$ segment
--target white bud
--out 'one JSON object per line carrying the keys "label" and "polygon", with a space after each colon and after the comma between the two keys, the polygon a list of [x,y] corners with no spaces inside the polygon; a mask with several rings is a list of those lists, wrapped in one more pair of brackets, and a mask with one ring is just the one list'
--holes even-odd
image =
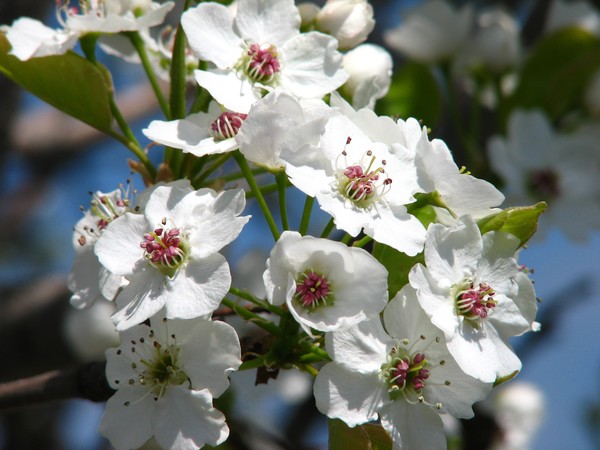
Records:
{"label": "white bud", "polygon": [[365,0],[328,0],[317,16],[316,19],[316,27],[318,30],[333,36],[339,41],[339,50],[347,50],[355,47],[359,44],[365,41],[370,32],[373,30],[375,23],[373,16],[373,7]]}
{"label": "white bud", "polygon": [[392,48],[401,52],[411,58],[426,63],[438,63],[451,59],[464,43],[470,31],[473,14],[472,5],[466,5],[458,10],[444,0],[431,0],[421,4],[408,14],[400,26],[385,33],[384,38],[387,45]]}
{"label": "white bud", "polygon": [[342,93],[351,99],[351,103],[355,109],[368,108],[373,109],[376,100],[385,96],[389,89],[391,81],[393,61],[390,54],[382,47],[372,44],[363,44],[344,54],[344,69],[349,75],[348,79],[341,89]]}
{"label": "white bud", "polygon": [[478,28],[475,44],[476,57],[480,63],[493,72],[498,73],[504,72],[512,67],[517,63],[520,52],[519,27],[515,19],[510,15],[500,9],[496,9],[484,13],[480,15],[477,22]]}
{"label": "white bud", "polygon": [[297,5],[298,10],[300,14],[302,26],[310,24],[316,19],[316,17],[320,11],[320,7],[317,4],[309,2],[305,2],[307,3],[302,3]]}

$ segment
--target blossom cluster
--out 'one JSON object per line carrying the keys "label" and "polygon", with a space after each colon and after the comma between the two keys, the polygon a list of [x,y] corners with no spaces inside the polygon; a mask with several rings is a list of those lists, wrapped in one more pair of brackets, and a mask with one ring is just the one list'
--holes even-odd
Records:
{"label": "blossom cluster", "polygon": [[[518,263],[518,252],[532,235],[543,206],[526,208],[531,203],[548,199],[561,208],[579,209],[581,190],[598,192],[597,187],[571,183],[570,178],[596,169],[583,159],[592,131],[557,138],[542,113],[515,111],[509,121],[508,136],[490,141],[490,159],[515,207],[501,209],[506,196],[489,182],[458,166],[449,147],[416,118],[394,118],[374,112],[375,103],[391,88],[392,59],[387,50],[364,42],[374,26],[373,9],[365,0],[328,0],[322,8],[289,0],[239,0],[229,6],[204,1],[183,11],[178,30],[187,37],[187,45],[166,27],[155,42],[149,29],[161,24],[174,4],[127,0],[59,2],[60,30],[53,30],[24,17],[3,30],[19,60],[65,54],[92,35],[104,50],[144,64],[146,71],[194,83],[200,94],[187,114],[164,107],[165,118],[147,123],[142,132],[149,141],[168,148],[159,171],[139,152],[146,188],[135,193],[121,190],[93,195],[92,205],[75,228],[76,261],[69,280],[74,308],[87,308],[100,298],[114,302],[117,311],[111,317],[122,344],[106,351],[108,383],[116,392],[108,402],[100,430],[116,448],[137,448],[153,436],[161,447],[187,449],[223,443],[230,433],[223,414],[213,406],[213,400],[227,390],[231,371],[257,368],[278,369],[299,368],[315,375],[314,395],[318,411],[353,428],[376,420],[390,436],[395,449],[446,449],[442,417],[472,418],[472,404],[485,398],[495,385],[514,377],[522,367],[508,340],[538,328],[536,295],[527,270]],[[423,62],[448,64],[470,34],[474,11],[468,6],[457,12],[442,0],[431,0],[385,37],[391,47]],[[229,262],[221,251],[239,237],[251,217],[245,213],[247,199],[255,198],[274,240],[262,277],[265,299],[233,286]],[[455,72],[481,64],[502,75],[517,61],[520,47],[511,39],[515,24],[498,12],[479,17],[481,28],[471,53],[456,59]],[[259,351],[242,353],[238,331],[221,318],[234,313],[269,332]],[[292,188],[307,196],[301,222],[294,228],[287,219],[286,192]],[[310,222],[314,200],[329,222],[319,234]],[[265,196],[277,190],[280,219],[277,223]],[[529,157],[521,147],[534,127],[540,145],[528,145]],[[273,189],[261,181],[272,174],[276,182]],[[430,40],[418,35],[432,24]],[[492,51],[506,58],[486,60]],[[570,153],[570,164],[562,164],[565,150]],[[597,227],[597,207],[589,221]],[[235,159],[239,172],[226,164]]]}

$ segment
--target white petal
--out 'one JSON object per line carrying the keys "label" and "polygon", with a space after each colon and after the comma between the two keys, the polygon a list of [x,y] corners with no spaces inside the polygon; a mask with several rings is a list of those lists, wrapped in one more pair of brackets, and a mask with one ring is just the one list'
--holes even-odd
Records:
{"label": "white petal", "polygon": [[292,0],[247,0],[238,3],[237,13],[235,19],[236,25],[242,36],[250,43],[257,43],[260,45],[265,45],[270,44],[279,47],[293,37],[299,34],[300,22],[300,15]]}
{"label": "white petal", "polygon": [[260,93],[254,87],[252,83],[245,78],[241,78],[237,71],[214,69],[216,70],[206,71],[197,70],[193,73],[198,84],[208,90],[215,100],[229,110],[241,113],[247,114],[251,108],[252,104],[260,98]]}
{"label": "white petal", "polygon": [[9,53],[15,56],[20,60],[25,61],[35,57],[40,57],[64,54],[76,45],[78,38],[78,34],[61,30],[55,30],[47,27],[40,21],[26,17],[22,17],[13,22],[12,26],[6,30],[6,37],[11,45],[11,49]]}
{"label": "white petal", "polygon": [[212,396],[219,397],[229,386],[228,374],[239,367],[241,360],[239,338],[233,327],[223,322],[204,320],[196,320],[196,325],[189,333],[185,334],[178,333],[176,326],[179,321],[171,321],[169,331],[177,334],[180,350],[179,358],[182,368],[191,380],[191,384],[194,390],[208,389]]}
{"label": "white petal", "polygon": [[152,425],[155,437],[160,446],[164,448],[187,450],[195,450],[207,444],[215,446],[225,441],[230,433],[226,424],[224,415],[212,406],[212,398],[207,390],[199,391],[191,390],[181,387],[170,387],[165,392],[164,396],[159,399],[156,413],[152,419]]}
{"label": "white petal", "polygon": [[321,369],[315,380],[314,391],[317,409],[324,414],[331,418],[339,418],[351,427],[377,419],[378,414],[387,396],[387,392],[377,373],[363,374],[349,371],[334,363],[329,363]]}
{"label": "white petal", "polygon": [[521,362],[508,345],[498,334],[494,327],[484,321],[478,330],[468,323],[464,323],[459,332],[452,339],[448,339],[447,345],[450,352],[464,372],[486,383],[494,382],[497,377],[507,376],[521,369]]}
{"label": "white petal", "polygon": [[332,37],[316,32],[310,32],[301,34],[287,42],[281,49],[284,67],[281,72],[281,88],[292,93],[301,98],[320,98],[338,88],[348,79],[348,75],[342,68],[343,57],[337,50],[337,41]]}
{"label": "white petal", "polygon": [[112,317],[118,331],[122,331],[132,327],[141,323],[155,314],[164,306],[166,299],[164,292],[165,276],[150,266],[131,277],[130,283],[117,297],[116,302],[119,309]]}
{"label": "white petal", "polygon": [[388,346],[391,342],[390,338],[385,332],[378,317],[373,319],[362,322],[353,327],[326,334],[326,348],[332,358],[336,363],[350,371],[364,373],[378,373],[381,366],[386,360],[388,352]]}
{"label": "white petal", "polygon": [[109,224],[100,237],[94,246],[94,250],[101,264],[114,274],[119,275],[129,275],[133,273],[136,265],[143,260],[144,250],[140,247],[140,243],[143,242],[145,234],[154,228],[149,229],[148,225],[144,216],[137,214],[127,213]]}
{"label": "white petal", "polygon": [[243,51],[243,39],[233,30],[233,18],[229,10],[225,6],[214,3],[205,3],[189,9],[182,15],[181,22],[190,46],[201,59],[212,62],[222,69],[231,69],[242,55]]}
{"label": "white petal", "polygon": [[165,285],[165,289],[163,295],[167,318],[191,319],[212,313],[217,307],[231,286],[231,277],[228,264],[224,257],[218,253],[203,259],[190,261],[176,274],[174,279],[169,279]]}
{"label": "white petal", "polygon": [[394,450],[398,449],[415,450],[445,450],[447,446],[445,437],[443,431],[443,425],[438,413],[430,406],[422,404],[418,404],[412,405],[402,400],[398,400],[385,406],[380,413],[382,425],[391,436],[394,443]]}
{"label": "white petal", "polygon": [[102,297],[99,287],[99,274],[102,267],[99,262],[97,256],[94,254],[92,246],[86,246],[77,248],[72,270],[69,275],[68,282],[68,287],[73,293],[70,300],[72,306],[78,309],[84,309],[90,307],[98,299]]}
{"label": "white petal", "polygon": [[[153,435],[152,424],[152,417],[155,412],[155,403],[147,388],[139,387],[119,389],[107,402],[105,412],[99,427],[100,433],[109,439],[112,445],[118,450],[123,450],[141,447]],[[128,406],[124,405],[128,401]]]}
{"label": "white petal", "polygon": [[[220,192],[208,205],[200,204],[192,208],[184,208],[182,212],[187,212],[188,216],[193,218],[187,226],[194,226],[194,231],[190,232],[189,241],[191,248],[191,254],[193,258],[203,258],[215,253],[224,246],[235,240],[251,216],[239,216],[245,207],[245,195],[242,189],[231,189]],[[194,194],[195,197],[206,196],[206,189],[201,189]]]}

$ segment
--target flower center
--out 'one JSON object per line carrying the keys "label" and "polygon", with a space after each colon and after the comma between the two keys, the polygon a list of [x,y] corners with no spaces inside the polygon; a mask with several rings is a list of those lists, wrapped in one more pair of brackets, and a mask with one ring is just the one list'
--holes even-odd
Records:
{"label": "flower center", "polygon": [[276,47],[271,45],[260,46],[257,42],[249,45],[247,50],[242,57],[238,64],[241,70],[253,81],[264,84],[272,84],[281,68]]}
{"label": "flower center", "polygon": [[87,225],[83,226],[84,233],[79,236],[78,241],[79,245],[83,246],[88,243],[88,237],[93,243],[98,238],[109,224],[111,222],[128,211],[131,203],[128,197],[129,191],[121,190],[121,194],[122,198],[115,194],[105,195],[99,195],[96,193],[90,193],[92,196],[91,204],[89,212],[93,217],[96,227],[91,227]]}
{"label": "flower center", "polygon": [[308,270],[300,275],[296,282],[296,291],[294,295],[294,299],[299,302],[302,307],[309,310],[313,310],[320,306],[332,305],[334,301],[330,284],[324,276],[312,270]]}
{"label": "flower center", "polygon": [[487,317],[491,309],[495,308],[498,302],[494,298],[495,293],[488,283],[481,282],[476,289],[472,278],[467,278],[454,287],[456,291],[455,298],[455,307],[458,314],[464,316],[466,319],[478,321]]}
{"label": "flower center", "polygon": [[[362,208],[366,208],[379,199],[389,191],[392,179],[385,176],[385,172],[384,168],[386,164],[386,160],[381,160],[381,165],[377,166],[376,162],[376,158],[371,150],[367,150],[360,163],[348,165],[345,161],[338,171],[337,179],[340,192],[356,206]],[[341,154],[345,160],[347,155],[345,149]],[[350,136],[347,138],[347,145],[351,140]]]}
{"label": "flower center", "polygon": [[218,118],[211,123],[211,130],[215,141],[220,141],[235,137],[237,134],[248,114],[246,114],[231,112],[223,112]]}
{"label": "flower center", "polygon": [[[441,342],[439,336],[429,340],[422,335],[409,346],[410,342],[408,338],[396,343],[387,356],[387,360],[380,368],[380,378],[388,385],[388,394],[391,400],[403,399],[411,404],[425,404],[439,410],[444,406],[440,403],[431,403],[426,400],[424,390],[428,384],[440,384],[426,380],[430,379],[430,371],[438,368],[446,364],[445,360],[434,361],[428,360],[426,354],[428,348],[432,345],[437,345]],[[452,382],[445,380],[442,385],[450,386]],[[413,348],[419,347],[420,351]]]}
{"label": "flower center", "polygon": [[538,198],[547,200],[556,198],[560,195],[559,178],[558,174],[553,169],[540,169],[542,170],[532,171],[528,174],[527,181],[527,188],[532,194]]}
{"label": "flower center", "polygon": [[[182,265],[186,258],[187,252],[186,246],[181,234],[181,229],[177,228],[168,229],[163,226],[156,229],[144,235],[144,239],[139,246],[145,250],[144,256],[148,259],[153,266],[169,277],[173,277],[179,267]],[[163,218],[163,225],[167,223]]]}
{"label": "flower center", "polygon": [[[177,386],[189,382],[189,378],[180,365],[179,358],[180,348],[175,344],[163,345],[156,340],[149,341],[142,337],[138,340],[131,340],[131,351],[132,355],[139,354],[139,359],[134,356],[130,366],[134,373],[134,377],[127,380],[129,386],[135,385],[147,387],[155,400],[158,400],[164,393],[168,386]],[[154,333],[150,331],[150,338],[154,338]],[[117,354],[121,355],[123,351],[118,349]],[[115,380],[116,384],[121,384],[121,380]],[[175,335],[171,335],[170,338],[175,340]],[[122,356],[128,357],[126,353]],[[125,406],[129,405],[128,401]]]}

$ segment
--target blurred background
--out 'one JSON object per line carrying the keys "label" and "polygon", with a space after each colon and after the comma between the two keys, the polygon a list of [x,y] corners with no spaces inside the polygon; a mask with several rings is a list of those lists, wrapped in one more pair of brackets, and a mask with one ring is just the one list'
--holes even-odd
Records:
{"label": "blurred background", "polygon": [[[80,205],[88,209],[91,191],[111,191],[130,178],[135,188],[143,189],[141,178],[131,175],[127,160],[131,154],[122,146],[81,123],[67,117],[19,89],[0,74],[0,343],[0,382],[22,378],[51,370],[67,368],[98,357],[112,335],[105,331],[110,306],[100,304],[95,312],[72,310],[65,281],[73,263],[73,226],[81,217]],[[543,236],[535,237],[520,254],[520,262],[532,269],[537,293],[541,300],[538,317],[543,329],[512,341],[523,362],[523,371],[507,386],[522,386],[514,402],[504,399],[511,417],[530,417],[534,431],[537,418],[542,421],[531,442],[496,448],[547,450],[600,449],[600,229],[591,229],[584,239],[574,240],[550,224]],[[327,422],[314,408],[310,378],[298,372],[284,373],[268,384],[254,387],[254,372],[232,375],[233,394],[221,401],[220,408],[232,411],[228,418],[231,430],[237,430],[226,448],[327,448]],[[62,449],[85,450],[111,448],[96,431],[104,406],[79,399],[0,414],[0,449]],[[100,59],[112,71],[119,104],[143,146],[150,142],[139,132],[153,119],[162,119],[140,67],[103,54]],[[227,251],[239,285],[259,289],[263,268],[271,243],[262,222],[253,220]],[[478,10],[500,5],[518,21],[524,50],[531,49],[544,33],[551,0],[453,2],[458,6],[470,4]],[[492,448],[491,437],[513,433],[498,415],[502,400],[480,406],[476,419],[465,425],[472,449]],[[386,46],[384,32],[399,25],[408,10],[422,3],[418,0],[372,1],[377,25],[367,41]],[[40,0],[0,1],[0,24],[9,24],[18,17],[30,15],[55,26],[53,2]],[[467,158],[451,125],[453,115],[442,104],[434,123],[424,123],[432,128],[431,136],[445,139],[460,164]],[[472,101],[468,89],[456,82],[459,109],[468,109]],[[406,56],[393,52],[395,71],[408,62]],[[483,106],[481,127],[488,130],[491,115]],[[153,161],[161,161],[161,147],[148,150]],[[600,4],[588,0],[587,4],[600,16]],[[491,181],[499,181],[495,174],[473,172],[474,176],[489,176]],[[597,159],[600,152],[599,143],[590,159]],[[486,153],[482,134],[479,150]],[[448,423],[450,432],[461,425]]]}

